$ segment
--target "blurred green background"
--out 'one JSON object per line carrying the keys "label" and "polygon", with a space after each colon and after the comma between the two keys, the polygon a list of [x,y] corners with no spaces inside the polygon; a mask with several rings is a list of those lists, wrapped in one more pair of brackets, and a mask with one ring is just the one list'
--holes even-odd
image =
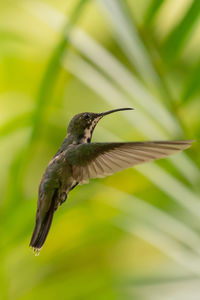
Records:
{"label": "blurred green background", "polygon": [[[200,164],[198,140],[200,133],[200,0],[142,0],[138,1],[128,0],[56,0],[8,0],[0,2],[0,144],[1,169],[0,190],[0,299],[18,299],[22,300],[41,299],[97,299],[169,300],[200,299],[200,179],[199,168]],[[192,148],[168,159],[142,165],[116,174],[101,180],[97,179],[72,191],[66,203],[56,212],[51,230],[39,257],[35,257],[28,246],[34,225],[38,186],[45,167],[64,139],[68,123],[74,114],[86,111],[100,112],[126,106],[135,107],[136,111],[113,114],[101,121],[95,130],[93,141],[119,141],[181,139],[197,139]]]}

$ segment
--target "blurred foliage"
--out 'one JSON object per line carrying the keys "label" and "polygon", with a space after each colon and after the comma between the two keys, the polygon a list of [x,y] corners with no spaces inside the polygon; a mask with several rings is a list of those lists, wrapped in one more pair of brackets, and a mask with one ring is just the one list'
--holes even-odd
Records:
{"label": "blurred foliage", "polygon": [[[0,269],[0,299],[102,299],[166,300],[177,299],[198,299],[200,291],[199,285],[200,267],[200,198],[199,150],[200,126],[200,35],[200,0],[173,1],[169,0],[143,0],[137,1],[125,0],[74,0],[68,1],[36,0],[0,1],[0,135],[1,173],[0,232],[1,236]],[[39,257],[34,257],[28,246],[34,224],[38,185],[45,167],[60,145],[66,133],[67,125],[73,115],[83,111],[101,111],[124,106],[136,107],[136,111],[116,114],[101,121],[95,131],[93,141],[163,139],[197,139],[191,149],[168,159],[130,169],[101,180],[92,180],[89,185],[78,187],[72,191],[66,203],[56,212],[50,233]]]}

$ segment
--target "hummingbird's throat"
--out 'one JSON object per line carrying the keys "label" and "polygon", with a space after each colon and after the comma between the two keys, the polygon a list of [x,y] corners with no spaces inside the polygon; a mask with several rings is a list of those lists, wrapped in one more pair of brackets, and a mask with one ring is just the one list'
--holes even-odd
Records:
{"label": "hummingbird's throat", "polygon": [[92,134],[95,127],[98,122],[101,118],[102,117],[99,117],[94,120],[92,122],[89,127],[84,130],[84,134],[82,140],[81,138],[81,143],[89,143],[91,140]]}

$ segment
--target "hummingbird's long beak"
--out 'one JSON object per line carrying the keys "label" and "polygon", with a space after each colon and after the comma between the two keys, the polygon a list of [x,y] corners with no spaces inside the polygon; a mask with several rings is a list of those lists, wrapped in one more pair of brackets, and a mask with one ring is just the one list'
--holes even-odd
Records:
{"label": "hummingbird's long beak", "polygon": [[118,109],[110,110],[99,114],[99,116],[103,117],[104,116],[115,112],[127,110],[134,110],[134,108],[120,108]]}

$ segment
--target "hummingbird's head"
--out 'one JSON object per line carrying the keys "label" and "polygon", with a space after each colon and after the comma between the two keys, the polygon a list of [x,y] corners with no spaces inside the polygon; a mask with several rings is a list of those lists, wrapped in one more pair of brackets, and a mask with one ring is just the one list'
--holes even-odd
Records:
{"label": "hummingbird's head", "polygon": [[77,143],[89,143],[91,140],[92,134],[95,127],[99,120],[106,115],[119,111],[126,110],[132,110],[132,108],[119,108],[121,109],[116,109],[108,111],[102,113],[98,113],[86,112],[75,115],[70,122],[68,128],[67,133],[68,131],[68,136],[71,136],[73,140]]}

